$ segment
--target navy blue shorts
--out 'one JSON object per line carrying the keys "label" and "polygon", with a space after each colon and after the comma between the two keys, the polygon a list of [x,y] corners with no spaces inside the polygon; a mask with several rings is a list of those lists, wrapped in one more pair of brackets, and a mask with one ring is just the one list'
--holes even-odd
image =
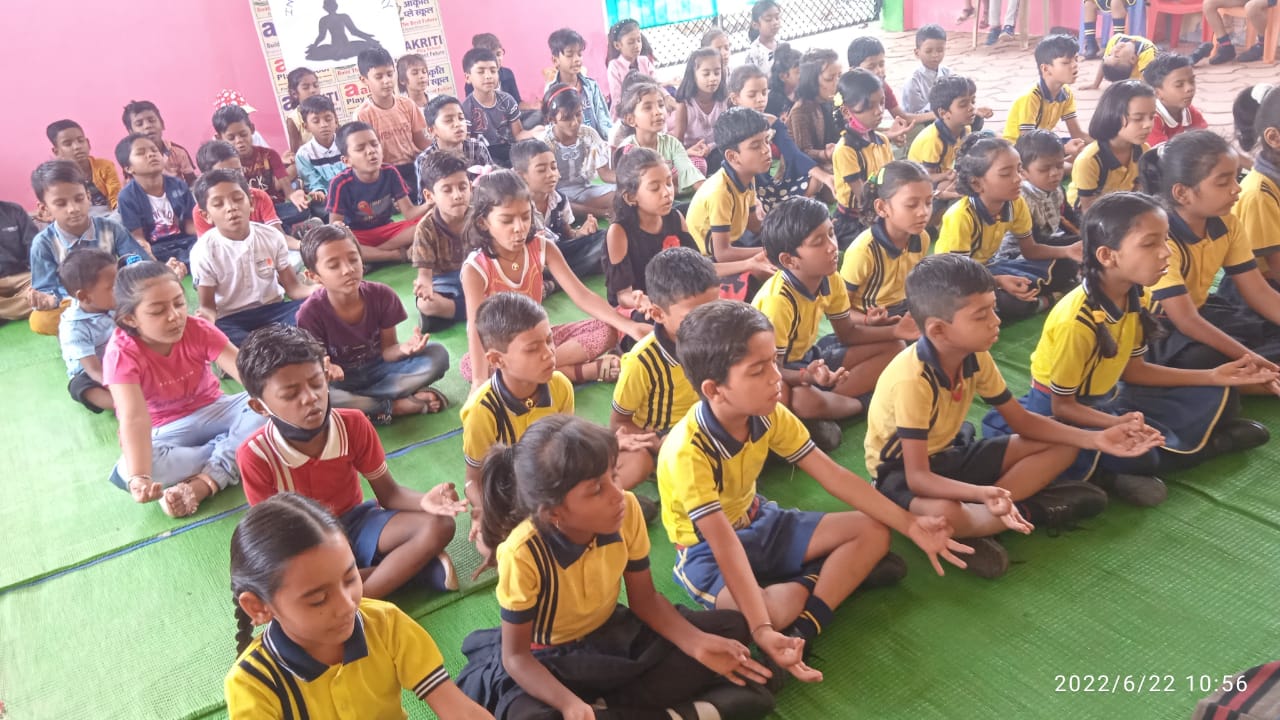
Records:
{"label": "navy blue shorts", "polygon": [[383,509],[373,500],[358,505],[338,518],[343,527],[355,557],[358,568],[374,567],[381,558],[378,552],[378,542],[383,530],[388,522],[399,511]]}
{"label": "navy blue shorts", "polygon": [[[954,480],[974,485],[987,486],[994,485],[1000,478],[1010,435],[958,443],[929,457],[930,469],[935,473]],[[875,484],[880,492],[904,509],[908,509],[915,496],[908,486],[905,469],[901,461],[891,463],[883,463],[877,468]]]}
{"label": "navy blue shorts", "polygon": [[[774,502],[757,495],[748,515],[751,519],[749,525],[735,531],[750,562],[753,573],[761,586],[797,580],[806,574],[804,557],[818,524],[826,513],[781,508]],[[676,582],[684,588],[694,600],[709,609],[715,607],[716,597],[726,585],[708,542],[704,542],[690,547],[677,547],[677,559],[672,572]]]}
{"label": "navy blue shorts", "polygon": [[[834,371],[842,367],[849,348],[842,344],[833,332],[820,338],[805,354],[800,360],[784,364],[787,370],[803,370],[810,364],[819,359],[823,360],[828,368]],[[834,386],[822,386],[814,384],[821,389],[830,391]]]}

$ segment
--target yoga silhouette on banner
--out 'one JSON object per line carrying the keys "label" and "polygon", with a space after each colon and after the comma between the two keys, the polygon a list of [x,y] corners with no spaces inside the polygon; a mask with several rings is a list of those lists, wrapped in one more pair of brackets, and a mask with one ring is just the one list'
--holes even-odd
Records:
{"label": "yoga silhouette on banner", "polygon": [[[324,0],[323,7],[326,14],[320,18],[318,26],[319,30],[316,40],[307,47],[305,54],[308,60],[321,61],[341,60],[355,57],[364,50],[382,47],[372,35],[363,32],[356,27],[348,15],[337,12],[337,0]],[[320,44],[327,34],[331,40],[326,46]],[[348,33],[362,39],[357,41],[347,38]]]}

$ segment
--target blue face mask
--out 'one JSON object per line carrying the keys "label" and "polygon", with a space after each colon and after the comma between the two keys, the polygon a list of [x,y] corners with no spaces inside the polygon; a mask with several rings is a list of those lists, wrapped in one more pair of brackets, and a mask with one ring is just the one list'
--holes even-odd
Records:
{"label": "blue face mask", "polygon": [[288,422],[271,412],[270,408],[266,408],[269,414],[269,419],[283,438],[291,442],[309,442],[325,432],[329,427],[331,416],[331,404],[327,400],[323,422],[314,429],[303,428]]}

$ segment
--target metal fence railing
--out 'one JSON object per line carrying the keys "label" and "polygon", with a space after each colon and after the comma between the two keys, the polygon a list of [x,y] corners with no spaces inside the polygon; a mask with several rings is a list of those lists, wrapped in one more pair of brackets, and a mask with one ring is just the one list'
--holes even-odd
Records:
{"label": "metal fence railing", "polygon": [[[750,25],[751,3],[740,0],[687,0],[659,5],[647,1],[642,4],[634,0],[608,0],[607,5],[610,23],[620,18],[634,17],[639,21],[661,67],[682,65],[690,52],[698,47],[702,34],[717,25],[728,33],[735,51],[744,50],[750,43],[746,35]],[[882,0],[782,0],[783,24],[782,40],[788,40],[869,23],[879,18]]]}

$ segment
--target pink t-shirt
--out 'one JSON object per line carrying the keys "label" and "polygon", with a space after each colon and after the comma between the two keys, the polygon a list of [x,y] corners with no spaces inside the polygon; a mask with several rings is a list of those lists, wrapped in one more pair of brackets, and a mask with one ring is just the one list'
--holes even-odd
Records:
{"label": "pink t-shirt", "polygon": [[358,107],[354,115],[355,120],[369,124],[373,129],[383,147],[383,162],[392,165],[401,165],[412,162],[420,151],[414,143],[415,134],[426,129],[425,117],[422,110],[406,97],[396,96],[392,107],[388,109],[379,108],[368,96],[362,105]]}
{"label": "pink t-shirt", "polygon": [[212,324],[195,316],[188,316],[182,338],[172,347],[168,356],[159,355],[138,339],[117,328],[108,342],[103,359],[103,377],[105,385],[122,384],[135,384],[141,387],[154,428],[159,427],[186,416],[218,399],[223,393],[209,366],[229,343],[227,336]]}

